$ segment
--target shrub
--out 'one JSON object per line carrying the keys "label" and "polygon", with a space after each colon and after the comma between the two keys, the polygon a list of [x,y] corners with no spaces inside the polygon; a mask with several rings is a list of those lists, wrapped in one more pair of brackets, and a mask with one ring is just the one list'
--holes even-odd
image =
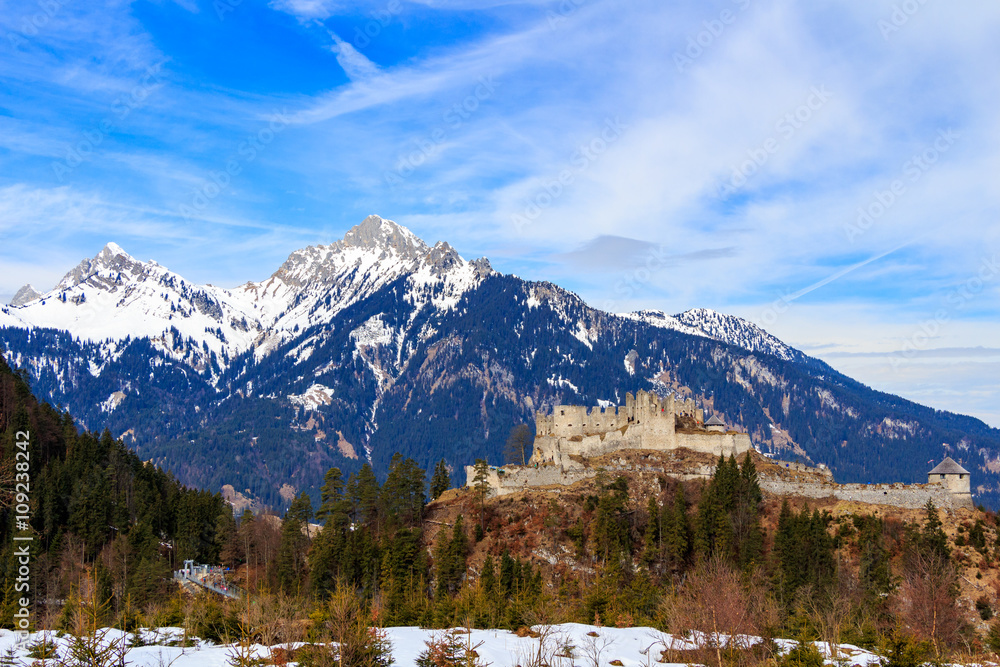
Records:
{"label": "shrub", "polygon": [[984,594],[975,601],[975,606],[982,620],[987,621],[993,618],[994,614],[992,607],[988,598]]}
{"label": "shrub", "polygon": [[799,641],[796,646],[780,657],[777,661],[778,667],[824,667],[824,662],[823,657],[814,643],[805,641]]}

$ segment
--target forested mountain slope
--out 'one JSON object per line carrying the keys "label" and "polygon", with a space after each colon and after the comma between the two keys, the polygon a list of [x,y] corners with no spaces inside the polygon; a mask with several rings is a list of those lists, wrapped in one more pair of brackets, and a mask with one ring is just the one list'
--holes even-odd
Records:
{"label": "forested mountain slope", "polygon": [[56,289],[0,313],[0,347],[11,365],[26,369],[35,388],[50,401],[67,406],[90,429],[108,428],[146,459],[173,471],[182,482],[218,491],[225,484],[273,506],[284,506],[302,489],[314,497],[324,472],[334,464],[348,475],[369,459],[381,477],[396,450],[428,469],[443,455],[461,480],[460,469],[480,456],[501,464],[504,441],[516,423],[532,423],[534,411],[558,404],[624,403],[625,393],[646,389],[690,395],[732,425],[747,430],[760,450],[829,464],[839,481],[921,482],[934,461],[949,453],[974,472],[978,503],[996,504],[1000,479],[1000,432],[973,418],[938,411],[870,389],[785,344],[749,322],[702,308],[672,316],[649,311],[620,315],[598,311],[557,285],[498,274],[484,260],[466,261],[444,242],[431,247],[397,224],[372,215],[335,244],[298,250],[267,280],[230,289],[193,285],[153,262],[139,262],[112,245],[70,273]]}

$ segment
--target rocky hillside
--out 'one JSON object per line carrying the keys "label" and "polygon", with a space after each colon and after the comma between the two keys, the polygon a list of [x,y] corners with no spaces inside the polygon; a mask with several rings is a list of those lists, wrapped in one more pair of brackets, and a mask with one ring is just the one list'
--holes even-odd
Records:
{"label": "rocky hillside", "polygon": [[87,427],[123,436],[140,455],[174,471],[183,482],[217,490],[224,485],[276,507],[288,502],[297,490],[315,491],[331,464],[350,472],[368,458],[382,475],[396,450],[429,468],[443,456],[455,470],[481,456],[499,464],[510,428],[553,404],[624,403],[625,392],[646,389],[691,395],[730,424],[746,430],[761,450],[828,464],[840,481],[921,481],[932,461],[950,454],[975,473],[977,501],[994,505],[1000,496],[1000,432],[972,418],[940,412],[870,389],[790,347],[749,322],[701,308],[672,316],[648,311],[620,315],[594,310],[573,294],[550,283],[526,281],[492,271],[486,259],[467,261],[445,242],[430,246],[397,224],[372,215],[334,244],[297,250],[269,279],[229,289],[192,284],[157,263],[137,261],[113,243],[74,269],[51,291],[21,290],[18,302],[0,310],[0,346],[11,365],[27,369],[37,392],[70,408]]}

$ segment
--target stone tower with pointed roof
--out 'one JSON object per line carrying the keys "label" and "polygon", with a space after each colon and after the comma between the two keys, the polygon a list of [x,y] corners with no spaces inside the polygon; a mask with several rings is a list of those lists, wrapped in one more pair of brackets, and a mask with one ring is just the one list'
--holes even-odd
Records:
{"label": "stone tower with pointed roof", "polygon": [[726,432],[726,424],[717,414],[713,414],[709,419],[705,421],[704,426],[706,430],[716,432]]}
{"label": "stone tower with pointed roof", "polygon": [[928,484],[937,484],[945,487],[955,498],[956,505],[973,507],[971,496],[971,477],[970,472],[949,457],[945,457],[945,459],[928,473]]}

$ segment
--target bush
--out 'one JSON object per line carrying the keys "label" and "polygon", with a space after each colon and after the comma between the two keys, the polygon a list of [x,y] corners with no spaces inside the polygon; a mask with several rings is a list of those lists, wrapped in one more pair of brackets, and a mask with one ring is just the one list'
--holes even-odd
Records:
{"label": "bush", "polygon": [[798,644],[786,653],[778,658],[777,663],[778,667],[824,667],[824,661],[821,653],[813,642],[799,641]]}
{"label": "bush", "polygon": [[1000,619],[992,623],[985,639],[985,645],[992,651],[996,653],[1000,653]]}
{"label": "bush", "polygon": [[882,667],[920,667],[931,658],[933,651],[930,641],[920,641],[912,636],[901,633],[897,631],[891,637],[887,638],[882,648],[883,658]]}
{"label": "bush", "polygon": [[987,621],[993,618],[994,613],[989,600],[984,594],[975,601],[975,607],[983,621]]}

